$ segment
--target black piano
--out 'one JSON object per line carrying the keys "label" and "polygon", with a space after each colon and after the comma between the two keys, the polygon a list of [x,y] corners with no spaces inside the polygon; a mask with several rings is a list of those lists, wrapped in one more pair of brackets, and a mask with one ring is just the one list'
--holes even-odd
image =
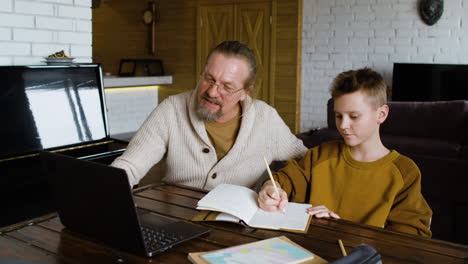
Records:
{"label": "black piano", "polygon": [[74,157],[109,164],[126,149],[127,142],[110,138],[107,120],[105,98],[102,79],[102,70],[100,64],[74,64],[66,66],[0,66],[0,134],[1,138],[0,151],[0,177],[1,181],[0,202],[0,227],[9,225],[53,212],[54,208],[38,155],[38,151],[43,150],[57,152]]}

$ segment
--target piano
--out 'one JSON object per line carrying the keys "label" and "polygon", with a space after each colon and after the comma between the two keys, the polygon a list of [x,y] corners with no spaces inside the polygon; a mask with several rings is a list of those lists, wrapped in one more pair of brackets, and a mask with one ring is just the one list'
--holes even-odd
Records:
{"label": "piano", "polygon": [[50,213],[55,211],[49,191],[47,182],[37,153],[41,150],[57,152],[74,157],[109,164],[126,149],[127,142],[110,137],[107,120],[105,97],[102,78],[102,70],[100,64],[71,64],[73,65],[43,66],[0,66],[0,140],[0,177],[1,181],[0,202],[0,227],[9,225]]}

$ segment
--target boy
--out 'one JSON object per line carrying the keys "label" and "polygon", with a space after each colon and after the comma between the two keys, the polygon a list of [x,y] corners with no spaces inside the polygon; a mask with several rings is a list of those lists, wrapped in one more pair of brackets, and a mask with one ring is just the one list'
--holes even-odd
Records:
{"label": "boy", "polygon": [[342,137],[342,141],[331,141],[310,149],[301,161],[290,160],[286,166],[273,176],[281,187],[279,198],[270,181],[265,182],[259,194],[258,202],[261,208],[267,211],[282,210],[288,201],[309,203],[313,206],[306,211],[317,218],[326,217],[339,218],[402,232],[430,237],[431,233],[429,228],[432,212],[421,193],[421,176],[418,167],[411,159],[385,147],[380,140],[379,127],[386,120],[389,110],[387,101],[387,86],[380,74],[368,68],[344,72],[336,77],[331,88],[337,128]]}

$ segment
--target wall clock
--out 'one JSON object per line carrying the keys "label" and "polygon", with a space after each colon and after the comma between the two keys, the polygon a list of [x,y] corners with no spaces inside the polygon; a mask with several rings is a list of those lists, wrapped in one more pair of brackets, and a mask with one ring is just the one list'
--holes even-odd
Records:
{"label": "wall clock", "polygon": [[153,22],[153,14],[152,10],[145,10],[143,14],[143,20],[145,24],[149,24]]}
{"label": "wall clock", "polygon": [[156,4],[155,0],[149,2],[149,8],[144,11],[143,14],[142,18],[144,23],[145,24],[149,26],[149,53],[153,55],[155,54],[155,43],[156,27],[156,23],[158,19],[158,14],[156,8]]}

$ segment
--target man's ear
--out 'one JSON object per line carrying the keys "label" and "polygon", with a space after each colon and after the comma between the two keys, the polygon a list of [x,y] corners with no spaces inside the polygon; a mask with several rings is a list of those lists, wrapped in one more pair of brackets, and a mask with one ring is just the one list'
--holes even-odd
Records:
{"label": "man's ear", "polygon": [[254,84],[250,85],[248,89],[244,89],[244,90],[241,97],[240,96],[240,101],[241,101],[245,100],[246,96],[250,94],[250,93],[253,89],[254,88]]}
{"label": "man's ear", "polygon": [[389,113],[389,108],[387,104],[380,106],[377,111],[378,111],[378,116],[377,120],[378,124],[382,124],[387,118]]}

